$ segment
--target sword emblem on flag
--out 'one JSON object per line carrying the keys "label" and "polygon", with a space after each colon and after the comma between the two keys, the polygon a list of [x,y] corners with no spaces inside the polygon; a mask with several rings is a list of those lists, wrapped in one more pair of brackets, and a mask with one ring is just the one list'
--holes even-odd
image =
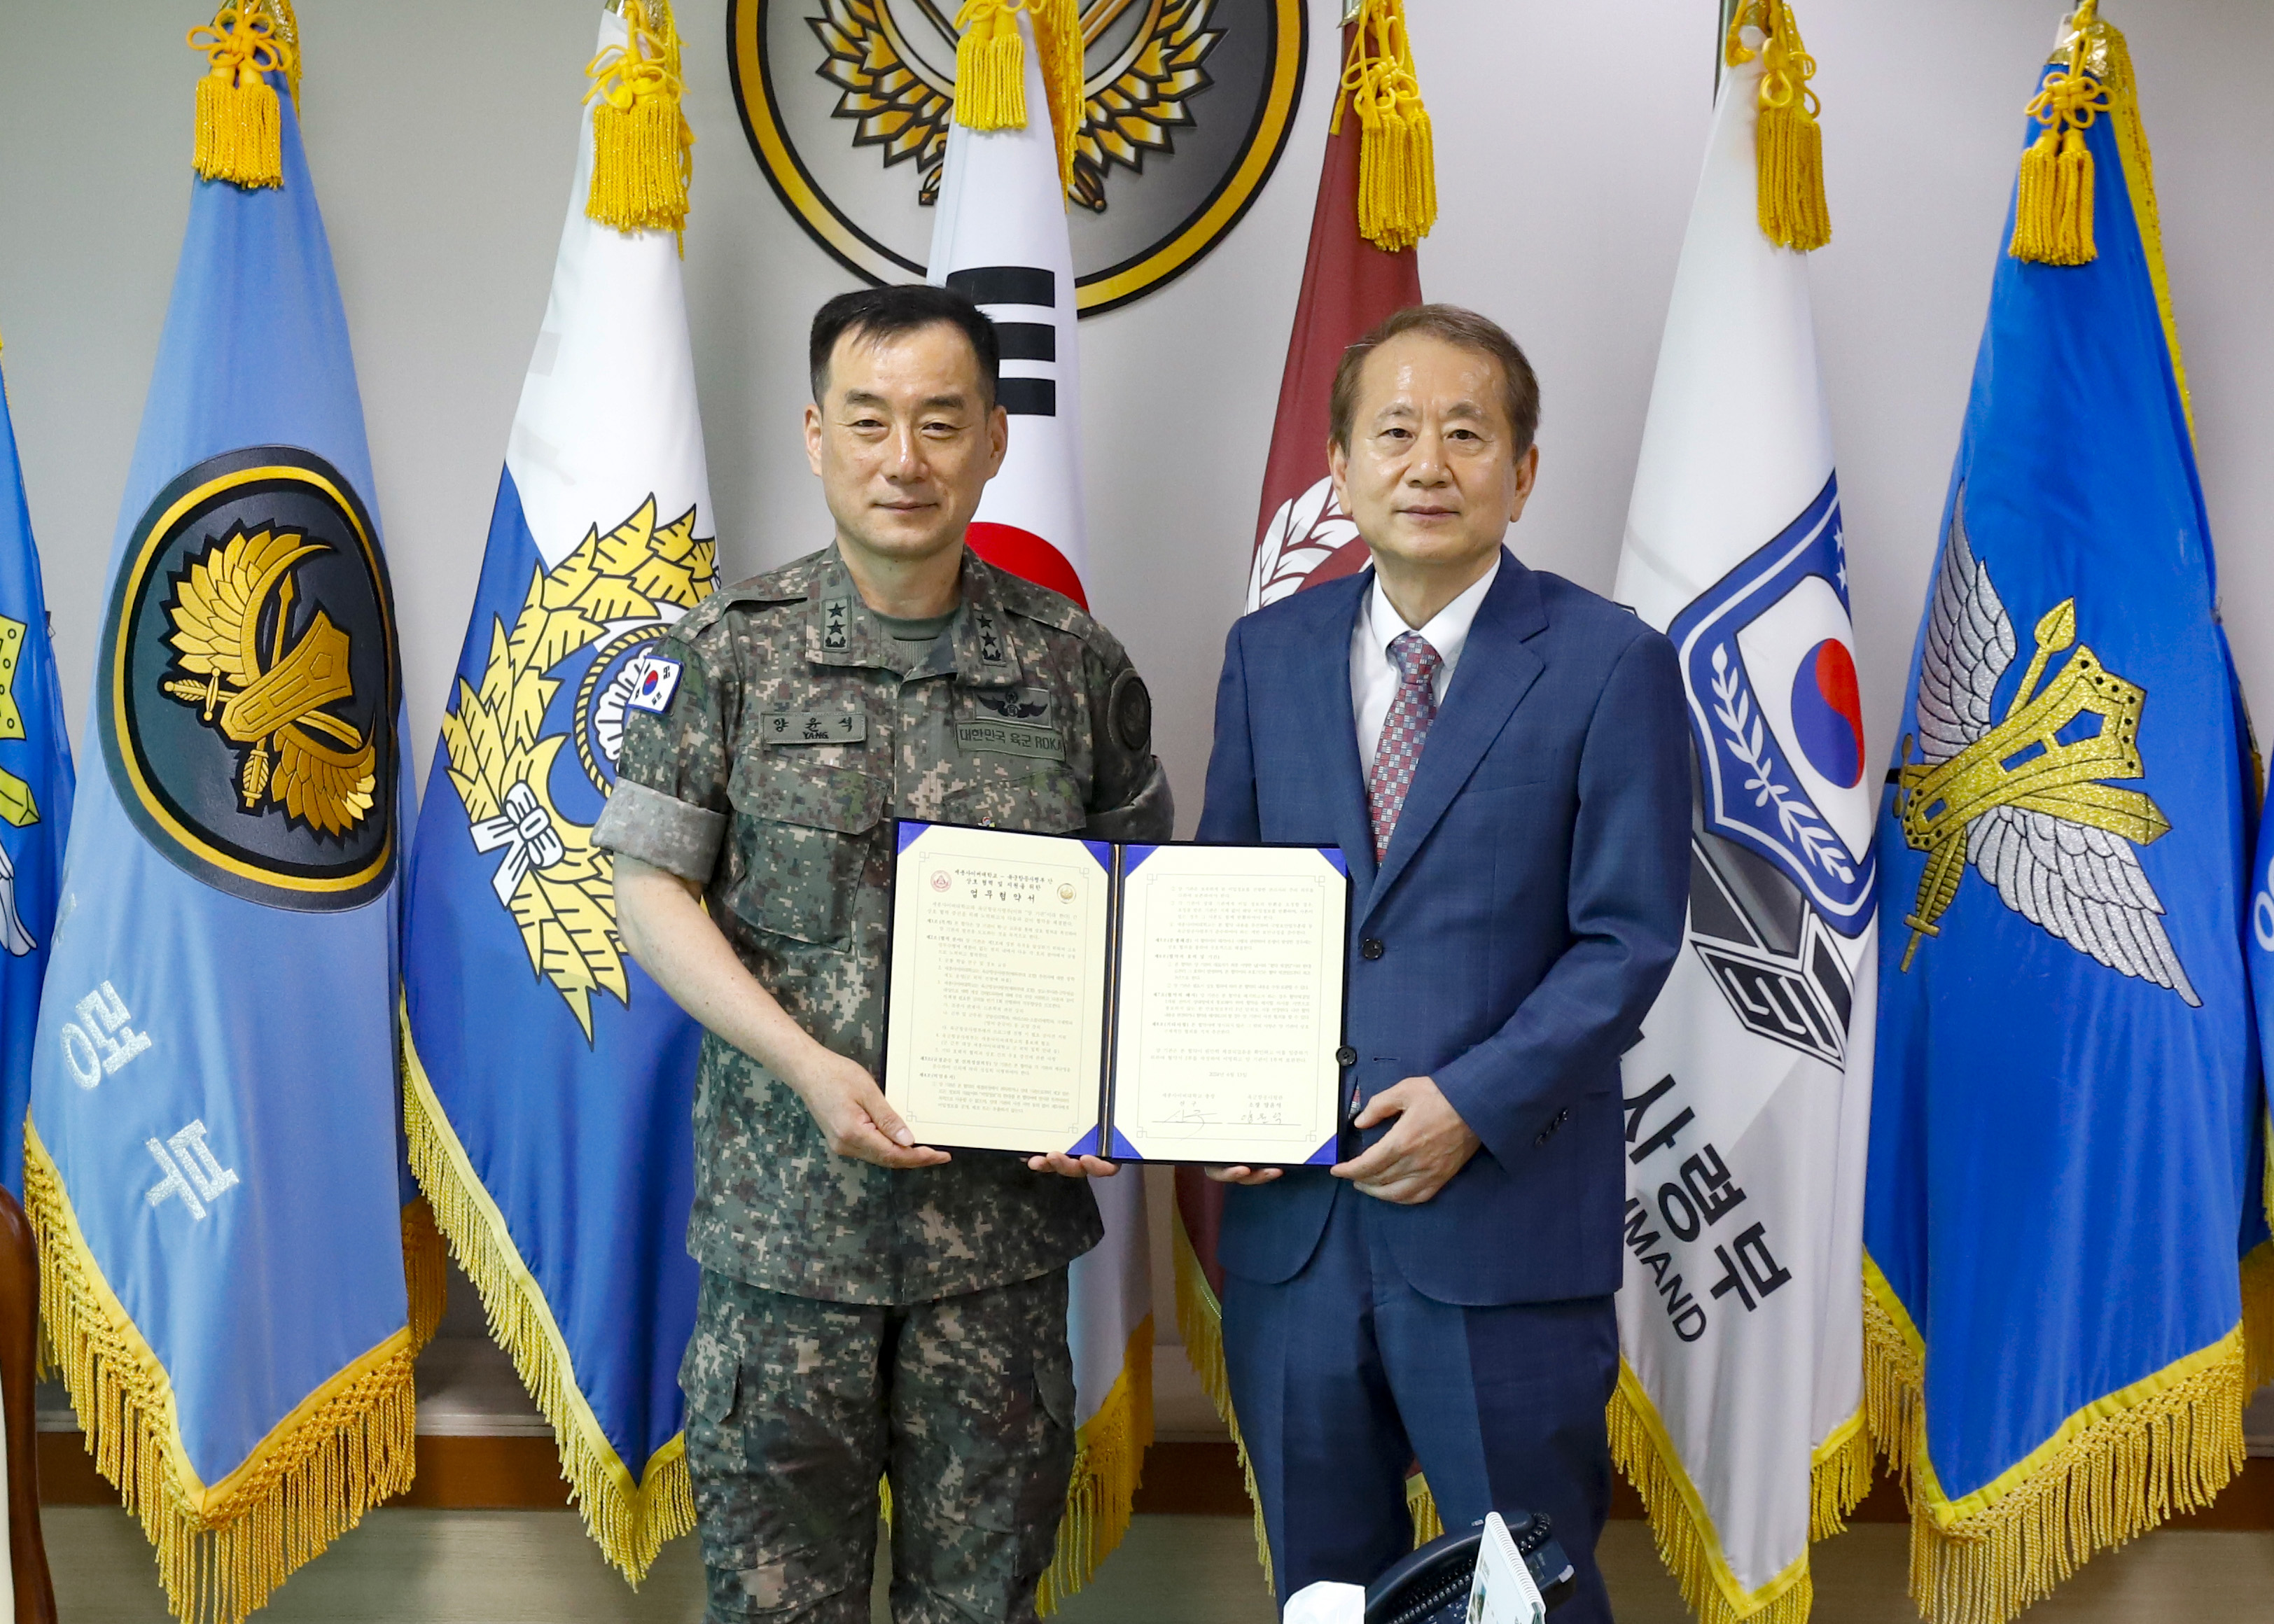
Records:
{"label": "sword emblem on flag", "polygon": [[[296,575],[302,562],[332,549],[292,531],[266,529],[251,535],[241,530],[207,548],[178,578],[169,613],[177,675],[161,683],[165,694],[199,710],[200,719],[236,746],[249,746],[237,774],[245,810],[252,814],[271,801],[326,834],[342,835],[362,821],[374,804],[375,748],[363,732],[324,708],[355,695],[350,661],[352,640],[319,605],[296,641],[290,637]],[[313,736],[320,732],[347,748],[335,749]],[[264,653],[263,624],[271,628]]]}
{"label": "sword emblem on flag", "polygon": [[[2107,669],[2088,646],[2077,645],[2075,598],[2056,604],[2034,627],[2036,650],[2003,714],[1992,722],[1992,695],[2018,650],[2010,619],[1984,565],[1974,557],[1964,530],[1962,490],[1954,510],[1920,668],[1919,733],[1904,741],[1891,808],[1910,848],[1929,853],[1908,925],[1913,933],[1901,967],[1909,972],[1921,939],[1937,935],[1970,861],[2013,910],[2113,970],[2173,989],[2192,1007],[2201,1004],[2160,922],[2165,908],[2142,868],[2135,848],[2169,833],[2171,823],[2149,795],[2103,782],[2145,776],[2136,741],[2147,690]],[[2037,687],[2052,657],[2072,649],[2065,664],[2042,690]]]}

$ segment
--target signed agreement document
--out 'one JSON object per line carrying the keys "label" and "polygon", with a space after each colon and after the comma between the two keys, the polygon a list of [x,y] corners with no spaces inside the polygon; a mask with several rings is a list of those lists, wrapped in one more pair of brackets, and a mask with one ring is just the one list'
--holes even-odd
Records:
{"label": "signed agreement document", "polygon": [[1335,847],[1126,845],[902,821],[898,830],[884,1089],[921,1144],[1024,1152],[1062,1150],[1130,1160],[1289,1165],[1335,1162],[1340,1130],[1344,962],[1350,890],[1341,853]]}

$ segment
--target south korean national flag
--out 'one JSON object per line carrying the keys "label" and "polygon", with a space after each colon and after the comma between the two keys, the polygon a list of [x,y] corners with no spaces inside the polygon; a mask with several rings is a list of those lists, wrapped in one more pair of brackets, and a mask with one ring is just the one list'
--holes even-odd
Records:
{"label": "south korean national flag", "polygon": [[997,325],[1003,356],[999,399],[1009,417],[1009,446],[1004,466],[987,489],[967,539],[990,562],[1088,605],[1081,576],[1087,550],[1081,450],[1076,290],[1058,159],[1031,20],[1022,11],[1017,21],[1026,42],[1026,126],[980,132],[958,123],[951,125],[929,267],[930,280],[967,295]]}

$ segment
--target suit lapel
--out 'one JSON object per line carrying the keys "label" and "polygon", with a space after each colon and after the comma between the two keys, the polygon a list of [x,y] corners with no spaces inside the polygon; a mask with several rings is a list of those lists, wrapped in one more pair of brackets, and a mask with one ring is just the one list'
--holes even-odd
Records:
{"label": "suit lapel", "polygon": [[1515,709],[1544,669],[1544,661],[1525,644],[1547,624],[1536,577],[1503,549],[1500,571],[1478,610],[1443,703],[1428,733],[1414,778],[1372,891],[1361,892],[1361,908],[1367,911],[1384,896],[1442,816]]}
{"label": "suit lapel", "polygon": [[1302,736],[1329,808],[1334,832],[1344,853],[1359,906],[1374,880],[1371,822],[1367,804],[1364,775],[1357,748],[1350,665],[1350,648],[1357,614],[1374,583],[1370,567],[1355,579],[1355,588],[1338,611],[1331,611],[1322,634],[1293,640],[1295,674],[1303,718]]}

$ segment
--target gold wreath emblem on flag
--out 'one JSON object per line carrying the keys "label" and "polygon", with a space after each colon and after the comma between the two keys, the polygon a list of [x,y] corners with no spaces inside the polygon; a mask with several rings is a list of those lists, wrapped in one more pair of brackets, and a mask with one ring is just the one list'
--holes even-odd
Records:
{"label": "gold wreath emblem on flag", "polygon": [[252,534],[238,530],[196,556],[168,607],[175,675],[161,682],[163,693],[199,710],[200,721],[244,750],[236,778],[246,813],[280,803],[290,816],[329,836],[343,836],[362,821],[375,802],[374,741],[326,707],[353,698],[350,636],[319,606],[297,640],[290,636],[297,568],[307,560],[332,549],[297,532],[265,529]]}
{"label": "gold wreath emblem on flag", "polygon": [[[946,11],[930,0],[823,0],[820,14],[808,20],[827,52],[819,75],[841,91],[834,116],[856,122],[854,146],[881,146],[885,166],[916,159],[922,202],[935,201],[953,109],[954,29]],[[1140,174],[1147,154],[1173,151],[1173,129],[1195,123],[1186,103],[1212,82],[1202,64],[1224,34],[1207,27],[1216,0],[1083,0],[1080,11],[1084,42],[1093,45],[1135,4],[1145,9],[1133,35],[1107,63],[1085,75],[1083,124],[1078,135],[1069,199],[1096,214],[1106,210],[1106,177],[1116,164]],[[926,22],[945,36],[945,66],[936,70],[906,43],[902,29]]]}
{"label": "gold wreath emblem on flag", "polygon": [[591,995],[600,989],[628,1004],[629,988],[614,913],[612,858],[591,842],[591,827],[564,816],[554,802],[549,778],[568,732],[543,733],[545,716],[562,680],[549,673],[593,644],[644,625],[659,630],[702,600],[712,583],[715,542],[694,536],[695,508],[659,527],[653,496],[606,536],[595,528],[551,571],[537,570],[513,627],[493,620],[490,651],[478,688],[460,680],[455,705],[441,721],[448,778],[467,811],[477,850],[501,854],[491,886],[516,923],[534,971],[553,984],[591,1041]]}
{"label": "gold wreath emblem on flag", "polygon": [[[1939,921],[1953,902],[1969,862],[2014,912],[2117,972],[2174,990],[2192,1007],[2201,1004],[2162,925],[2165,908],[2142,869],[2136,849],[2169,833],[2171,823],[2148,794],[2104,783],[2145,777],[2137,740],[2147,691],[2105,667],[2088,646],[2076,645],[2076,600],[2065,598],[2036,622],[2034,654],[2003,714],[1993,714],[1992,695],[2018,651],[2011,621],[1985,568],[1973,554],[1963,525],[1964,489],[1956,501],[1930,615],[1918,681],[1916,741],[1922,760],[1911,762],[1914,737],[1905,737],[1892,808],[1910,847],[1928,853],[1913,911],[1904,921],[1913,933],[1901,967],[1907,973],[1923,936],[1939,936]],[[2039,688],[2052,658],[2067,650],[2068,659]]]}

